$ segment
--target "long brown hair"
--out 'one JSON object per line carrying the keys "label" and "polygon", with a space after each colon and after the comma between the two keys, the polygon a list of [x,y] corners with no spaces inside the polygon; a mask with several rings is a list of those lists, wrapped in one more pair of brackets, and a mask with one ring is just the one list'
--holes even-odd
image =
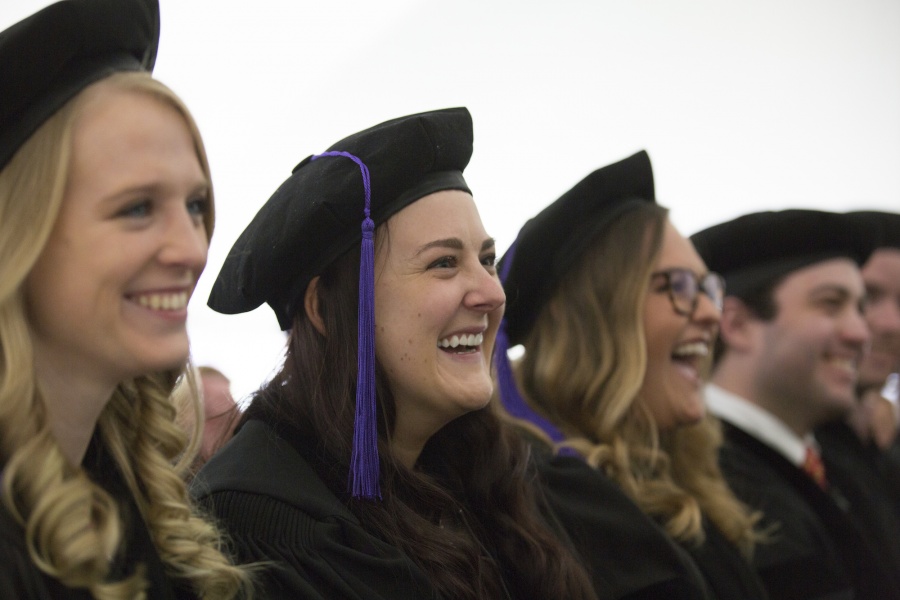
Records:
{"label": "long brown hair", "polygon": [[717,464],[721,435],[714,419],[707,417],[701,423],[661,434],[640,395],[648,363],[642,314],[651,272],[661,248],[667,209],[647,202],[616,219],[562,279],[549,303],[543,308],[524,343],[525,353],[516,369],[519,386],[530,403],[553,421],[567,436],[566,445],[582,453],[590,465],[605,470],[644,511],[661,522],[672,537],[686,543],[703,543],[703,515],[707,516],[738,547],[749,555],[756,538],[753,529],[756,518],[738,501],[725,482]]}
{"label": "long brown hair", "polygon": [[[459,600],[493,598],[595,598],[589,577],[570,552],[548,528],[542,519],[527,450],[514,432],[502,423],[490,409],[476,410],[452,421],[430,439],[412,471],[391,457],[390,439],[397,411],[383,370],[376,368],[382,501],[351,500],[345,493],[351,453],[355,403],[359,250],[356,246],[321,273],[317,293],[327,336],[322,336],[303,312],[295,315],[282,371],[256,395],[244,419],[261,416],[287,423],[315,441],[319,454],[314,469],[336,494],[345,500],[367,530],[396,546],[424,570],[442,598]],[[382,224],[376,239],[385,239],[386,226]]]}

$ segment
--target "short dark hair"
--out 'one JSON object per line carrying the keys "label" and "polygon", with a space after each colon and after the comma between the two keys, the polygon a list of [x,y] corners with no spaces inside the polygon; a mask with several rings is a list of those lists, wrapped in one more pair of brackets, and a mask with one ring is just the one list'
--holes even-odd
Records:
{"label": "short dark hair", "polygon": [[[771,321],[776,318],[779,308],[774,298],[775,289],[783,282],[787,275],[776,278],[743,292],[740,296],[735,296],[745,305],[754,316],[763,321]],[[713,368],[717,364],[726,351],[727,346],[720,333],[717,337],[714,345]]]}

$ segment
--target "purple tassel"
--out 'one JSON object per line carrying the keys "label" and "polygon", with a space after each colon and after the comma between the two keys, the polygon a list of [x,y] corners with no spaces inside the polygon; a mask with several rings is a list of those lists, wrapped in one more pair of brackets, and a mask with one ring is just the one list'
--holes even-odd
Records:
{"label": "purple tassel", "polygon": [[[500,398],[505,410],[513,417],[530,422],[539,428],[557,445],[566,440],[565,436],[552,422],[537,413],[524,399],[519,392],[514,378],[508,356],[509,342],[507,331],[507,319],[504,317],[499,328],[495,346],[494,363],[497,374]],[[514,259],[516,244],[514,241],[505,255],[500,275],[501,282],[505,282]],[[574,450],[567,448],[560,448],[558,454],[570,456],[579,456]]]}
{"label": "purple tassel", "polygon": [[368,167],[357,157],[346,152],[327,152],[313,157],[313,160],[325,156],[339,156],[351,159],[359,166],[362,174],[365,195],[364,218],[362,224],[362,234],[359,287],[358,330],[358,365],[354,430],[348,489],[354,498],[380,499],[380,465],[378,449],[376,403],[375,364],[374,273],[374,223],[370,217],[371,191]]}

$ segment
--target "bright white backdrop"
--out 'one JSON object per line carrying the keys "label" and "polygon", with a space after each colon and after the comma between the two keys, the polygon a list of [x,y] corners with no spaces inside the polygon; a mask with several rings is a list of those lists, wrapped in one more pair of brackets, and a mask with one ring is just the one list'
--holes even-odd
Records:
{"label": "bright white backdrop", "polygon": [[[645,148],[653,160],[658,200],[671,209],[673,221],[685,235],[748,211],[794,207],[900,210],[900,6],[896,0],[585,0],[329,1],[287,0],[161,0],[162,38],[155,74],[184,98],[200,124],[210,154],[217,199],[217,226],[207,267],[189,311],[195,361],[219,367],[231,378],[236,397],[247,396],[278,363],[284,339],[268,307],[240,316],[221,316],[205,307],[206,297],[227,251],[256,211],[301,159],[358,130],[402,114],[465,104],[474,116],[476,149],[467,174],[487,228],[504,251],[526,219],[594,169]],[[50,3],[46,0],[3,0],[0,4],[0,29]]]}

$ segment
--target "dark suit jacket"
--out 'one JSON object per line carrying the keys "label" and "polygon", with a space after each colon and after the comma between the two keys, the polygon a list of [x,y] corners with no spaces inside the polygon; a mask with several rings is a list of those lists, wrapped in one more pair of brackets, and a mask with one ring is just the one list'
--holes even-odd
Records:
{"label": "dark suit jacket", "polygon": [[721,451],[721,465],[726,478],[738,497],[750,506],[764,513],[763,528],[770,529],[770,542],[759,545],[755,552],[754,563],[773,600],[845,599],[874,600],[900,598],[900,590],[893,585],[892,577],[880,566],[880,560],[854,519],[848,514],[849,502],[834,484],[825,492],[801,470],[776,451],[736,426],[724,422],[726,442]]}

